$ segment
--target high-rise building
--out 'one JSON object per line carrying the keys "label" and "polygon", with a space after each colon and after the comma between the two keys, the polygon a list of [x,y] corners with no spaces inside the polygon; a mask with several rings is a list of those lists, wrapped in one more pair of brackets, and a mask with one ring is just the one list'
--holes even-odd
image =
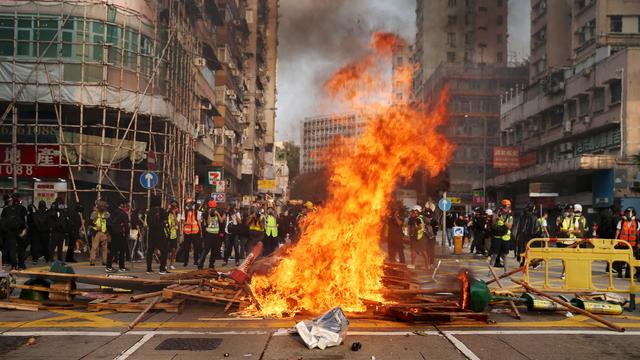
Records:
{"label": "high-rise building", "polygon": [[[527,69],[523,67],[509,67],[502,65],[480,65],[443,63],[437,68],[425,85],[425,89],[430,95],[427,99],[427,103],[435,103],[445,87],[449,91],[447,123],[443,127],[446,135],[456,146],[454,157],[449,161],[445,176],[445,183],[436,185],[436,189],[427,190],[427,196],[433,196],[434,191],[448,190],[448,197],[456,199],[459,204],[472,205],[474,201],[473,190],[483,190],[486,180],[494,174],[492,156],[493,147],[499,145],[500,125],[500,97],[505,91],[527,83]],[[475,196],[476,205],[483,205],[482,195]]]}
{"label": "high-rise building", "polygon": [[416,23],[417,31],[414,48],[414,61],[420,65],[414,79],[414,96],[420,102],[426,95],[423,89],[426,82],[435,70],[443,63],[470,63],[507,65],[507,24],[508,0],[417,0],[416,17]]}
{"label": "high-rise building", "polygon": [[249,31],[248,43],[245,50],[246,58],[244,65],[244,78],[243,82],[247,89],[244,95],[244,112],[246,116],[246,125],[243,130],[243,147],[242,170],[243,186],[242,193],[252,195],[257,188],[257,181],[261,179],[274,179],[273,159],[274,129],[276,92],[277,38],[278,16],[278,0],[248,0],[246,12]]}
{"label": "high-rise building", "polygon": [[413,72],[414,68],[412,60],[413,48],[410,44],[399,44],[393,49],[392,66],[392,100],[394,104],[406,104],[410,102],[412,93],[411,82],[404,78],[405,75],[410,77]]}
{"label": "high-rise building", "polygon": [[531,39],[530,43],[531,47],[530,60],[530,79],[532,82],[543,77],[550,72],[570,65],[571,61],[571,47],[566,45],[571,43],[572,39],[571,26],[571,5],[569,0],[559,0],[555,1],[539,0],[532,0],[531,21]]}
{"label": "high-rise building", "polygon": [[[532,201],[548,206],[556,204],[580,203],[587,208],[604,208],[612,206],[640,206],[640,173],[629,157],[640,152],[640,108],[636,105],[640,99],[640,85],[634,79],[640,70],[640,66],[636,60],[640,54],[640,1],[605,0],[547,1],[532,1],[532,13],[539,12],[537,17],[532,16],[532,29],[540,30],[533,25],[538,17],[552,19],[566,19],[568,23],[562,33],[549,33],[546,53],[565,53],[568,47],[570,60],[568,64],[558,57],[559,66],[531,67],[530,84],[523,90],[510,93],[505,96],[501,108],[502,145],[514,147],[521,153],[519,167],[490,179],[488,184],[496,189],[498,195],[513,197],[517,206]],[[552,41],[552,37],[571,41]],[[568,5],[571,16],[565,16]]]}
{"label": "high-rise building", "polygon": [[324,169],[324,163],[323,156],[326,150],[333,146],[337,137],[350,138],[360,135],[364,129],[365,124],[361,116],[354,114],[336,114],[332,115],[328,115],[306,118],[303,124],[301,164],[301,173],[304,174],[318,171]]}

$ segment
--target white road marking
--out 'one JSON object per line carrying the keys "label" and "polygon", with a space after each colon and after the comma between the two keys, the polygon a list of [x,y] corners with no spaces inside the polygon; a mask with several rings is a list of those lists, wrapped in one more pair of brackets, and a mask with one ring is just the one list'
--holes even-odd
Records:
{"label": "white road marking", "polygon": [[473,353],[468,347],[454,336],[448,333],[444,332],[443,331],[444,336],[469,360],[480,360],[480,358]]}
{"label": "white road marking", "polygon": [[453,335],[614,335],[618,336],[622,335],[633,336],[640,336],[640,331],[633,331],[617,332],[609,330],[450,330],[442,332]]}
{"label": "white road marking", "polygon": [[151,333],[145,335],[137,342],[132,346],[125,351],[123,352],[117,357],[113,360],[124,360],[128,358],[130,356],[154,336],[155,335]]}

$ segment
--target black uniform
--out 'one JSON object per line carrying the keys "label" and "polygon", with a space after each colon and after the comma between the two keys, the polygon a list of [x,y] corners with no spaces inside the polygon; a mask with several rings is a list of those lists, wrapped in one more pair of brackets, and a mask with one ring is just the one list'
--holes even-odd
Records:
{"label": "black uniform", "polygon": [[52,261],[51,260],[49,249],[50,237],[50,228],[47,210],[45,201],[40,201],[38,208],[32,215],[32,224],[30,228],[30,231],[32,235],[32,240],[31,244],[32,248],[32,257],[33,261],[37,261],[40,257],[44,257],[46,262]]}
{"label": "black uniform", "polygon": [[120,269],[125,269],[125,261],[127,249],[127,239],[130,229],[128,214],[118,207],[116,207],[110,212],[110,216],[107,222],[108,231],[111,237],[111,240],[109,244],[109,250],[106,267],[108,269],[112,268],[113,261],[117,258]]}
{"label": "black uniform", "polygon": [[49,252],[50,259],[53,260],[54,256],[54,250],[57,255],[57,259],[62,262],[63,260],[63,249],[65,241],[68,241],[70,224],[69,216],[63,204],[59,203],[54,203],[49,211],[49,226],[51,230]]}
{"label": "black uniform", "polygon": [[157,248],[160,252],[160,272],[166,272],[166,267],[168,251],[168,215],[167,211],[159,206],[155,206],[150,208],[147,214],[148,232],[148,243],[146,256],[147,272],[152,272],[152,261],[154,253]]}
{"label": "black uniform", "polygon": [[21,237],[26,228],[26,220],[27,212],[26,208],[19,203],[14,203],[14,204],[3,209],[2,216],[4,231],[4,244],[3,248],[13,269],[18,267],[25,268],[24,260],[26,256],[25,252],[27,243],[27,238],[24,236]]}

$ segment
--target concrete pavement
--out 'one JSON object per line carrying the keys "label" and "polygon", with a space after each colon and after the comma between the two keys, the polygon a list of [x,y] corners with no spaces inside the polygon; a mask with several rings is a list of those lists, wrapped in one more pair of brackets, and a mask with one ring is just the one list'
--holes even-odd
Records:
{"label": "concrete pavement", "polygon": [[[626,310],[622,316],[607,316],[608,319],[626,327],[626,333],[615,333],[584,316],[567,317],[565,312],[529,312],[521,308],[523,319],[518,321],[500,307],[491,310],[491,323],[470,322],[434,325],[363,319],[352,319],[344,345],[324,350],[307,350],[297,335],[290,334],[290,330],[296,322],[305,318],[283,319],[239,320],[224,313],[222,307],[189,302],[182,313],[174,314],[155,312],[150,315],[132,331],[127,331],[127,325],[137,314],[106,311],[88,312],[83,309],[71,309],[33,312],[11,311],[0,311],[0,350],[0,358],[25,359],[200,359],[379,359],[567,359],[587,356],[600,359],[614,359],[637,358],[640,353],[640,314]],[[486,259],[465,255],[443,259],[436,281],[454,275],[462,268],[470,269],[479,278],[488,279]],[[80,273],[103,273],[103,267],[89,267],[86,262],[72,265]],[[133,275],[144,277],[158,277],[142,273],[144,264],[134,264]],[[190,342],[195,342],[190,349],[165,349],[175,343],[188,347]],[[356,353],[349,350],[354,341],[362,343],[362,349]],[[559,281],[560,268],[551,269],[555,281]],[[604,268],[593,273],[604,282]],[[430,276],[425,272],[422,280],[428,281]],[[509,267],[515,268],[516,264],[510,259]],[[198,348],[211,348],[205,351],[193,351]],[[193,270],[180,267],[177,271]]]}

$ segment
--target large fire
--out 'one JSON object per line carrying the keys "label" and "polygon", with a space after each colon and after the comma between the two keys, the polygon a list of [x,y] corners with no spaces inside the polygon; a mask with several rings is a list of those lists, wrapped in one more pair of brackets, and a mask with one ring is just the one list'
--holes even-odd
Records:
{"label": "large fire", "polygon": [[351,109],[361,114],[366,120],[366,128],[358,139],[346,139],[324,159],[330,174],[329,197],[325,204],[308,215],[307,226],[298,243],[288,250],[283,260],[266,276],[253,276],[251,287],[265,315],[281,316],[302,311],[318,313],[339,305],[346,311],[365,311],[364,299],[383,301],[381,296],[384,255],[379,246],[383,224],[394,189],[399,181],[409,179],[420,167],[433,177],[442,170],[452,154],[453,146],[436,128],[445,121],[446,107],[446,95],[442,95],[429,113],[410,105],[392,104],[391,81],[409,86],[414,66],[408,65],[389,76],[393,48],[404,41],[398,37],[387,33],[375,33],[372,39],[370,53],[363,58],[339,70],[325,84],[325,89],[332,98],[348,103]]}

